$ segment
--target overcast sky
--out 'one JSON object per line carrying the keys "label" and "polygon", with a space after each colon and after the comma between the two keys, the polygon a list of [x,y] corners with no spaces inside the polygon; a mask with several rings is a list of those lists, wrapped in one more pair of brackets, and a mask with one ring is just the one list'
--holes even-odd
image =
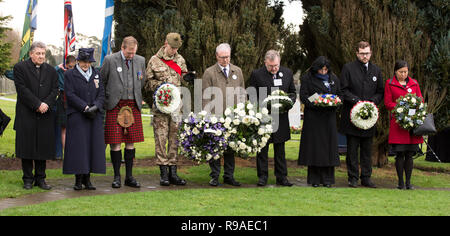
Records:
{"label": "overcast sky", "polygon": [[[56,46],[63,46],[62,39],[64,36],[64,28],[63,24],[64,14],[64,0],[39,0],[38,3],[37,24],[38,24],[35,34],[35,40],[41,41],[47,44],[52,44]],[[105,7],[105,0],[72,0],[72,4],[74,19],[75,32],[90,36],[95,36],[101,39],[103,34]],[[28,0],[4,0],[0,4],[0,15],[11,15],[13,18],[7,26],[19,32],[21,37],[26,8]],[[286,4],[284,16],[286,23],[293,23],[295,26],[301,24],[303,16],[302,14],[301,1],[296,1],[290,4],[287,0]]]}

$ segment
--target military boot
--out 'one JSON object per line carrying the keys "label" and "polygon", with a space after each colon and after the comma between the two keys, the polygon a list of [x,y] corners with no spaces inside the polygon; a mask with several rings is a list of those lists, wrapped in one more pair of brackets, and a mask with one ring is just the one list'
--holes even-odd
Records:
{"label": "military boot", "polygon": [[180,178],[177,174],[177,166],[175,165],[171,166],[169,166],[169,180],[170,184],[179,185],[186,185],[186,181]]}
{"label": "military boot", "polygon": [[160,185],[163,186],[168,186],[170,185],[169,176],[169,166],[161,165],[160,168]]}

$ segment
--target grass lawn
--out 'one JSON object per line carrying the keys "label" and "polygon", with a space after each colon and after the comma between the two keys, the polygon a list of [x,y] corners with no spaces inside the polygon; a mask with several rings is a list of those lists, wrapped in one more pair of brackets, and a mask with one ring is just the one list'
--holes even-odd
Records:
{"label": "grass lawn", "polygon": [[183,216],[254,216],[277,215],[287,216],[318,215],[443,215],[450,216],[449,191],[403,191],[380,189],[352,189],[342,188],[336,189],[292,187],[293,188],[285,188],[211,189],[199,189],[172,191],[158,191],[138,193],[130,193],[118,195],[98,196],[64,200],[0,211],[0,215],[46,215],[50,216],[61,215],[87,216],[92,215],[151,215],[164,216],[168,215]]}

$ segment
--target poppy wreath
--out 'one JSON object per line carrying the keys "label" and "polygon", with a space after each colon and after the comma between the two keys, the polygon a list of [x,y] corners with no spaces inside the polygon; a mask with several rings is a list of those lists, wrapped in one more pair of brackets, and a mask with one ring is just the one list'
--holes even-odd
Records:
{"label": "poppy wreath", "polygon": [[163,113],[167,114],[171,114],[178,110],[181,104],[181,96],[180,91],[175,85],[168,83],[162,83],[156,90],[153,97],[154,98],[154,102],[158,110]]}

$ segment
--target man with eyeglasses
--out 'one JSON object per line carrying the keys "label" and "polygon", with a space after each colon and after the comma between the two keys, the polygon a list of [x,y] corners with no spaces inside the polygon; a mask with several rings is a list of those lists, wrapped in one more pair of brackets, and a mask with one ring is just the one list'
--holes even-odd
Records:
{"label": "man with eyeglasses", "polygon": [[[262,101],[269,96],[273,90],[281,90],[289,94],[290,99],[295,103],[296,97],[296,91],[293,78],[293,73],[290,69],[280,66],[281,58],[279,52],[274,50],[270,50],[265,54],[264,66],[252,72],[249,83],[249,87],[255,88],[257,93],[258,101]],[[282,186],[292,186],[293,184],[288,181],[287,176],[288,175],[285,155],[285,142],[291,139],[290,133],[289,116],[287,111],[278,115],[278,119],[273,119],[278,121],[278,129],[272,134],[268,144],[263,148],[261,152],[257,154],[257,174],[259,179],[257,185],[260,186],[266,186],[268,179],[268,157],[269,143],[273,143],[274,153],[274,162],[275,168],[276,184]]]}
{"label": "man with eyeglasses", "polygon": [[[366,130],[359,129],[351,123],[350,116],[350,112],[354,105],[360,101],[371,101],[377,105],[381,103],[383,99],[384,91],[382,74],[380,68],[374,64],[370,62],[372,52],[370,43],[362,41],[357,44],[356,52],[357,60],[344,65],[342,70],[340,79],[342,92],[344,96],[344,101],[339,131],[347,136],[347,152],[346,161],[347,165],[349,186],[354,188],[358,187],[358,180],[361,179],[361,185],[370,188],[376,188],[376,185],[371,181],[372,167],[372,149],[373,137],[376,131],[375,126],[370,129]],[[361,175],[359,175],[358,148],[360,152]]]}
{"label": "man with eyeglasses", "polygon": [[[246,94],[243,74],[240,68],[230,63],[231,51],[231,45],[224,43],[216,47],[216,57],[217,63],[206,69],[202,78],[203,99],[202,101],[203,109],[213,114],[221,116],[224,112],[226,108],[246,101]],[[240,186],[241,184],[234,179],[235,160],[234,153],[230,147],[224,154],[224,183],[234,186]],[[212,186],[219,186],[219,178],[221,167],[221,161],[220,160],[212,160],[209,162],[211,170],[210,175],[211,179],[209,183]]]}

